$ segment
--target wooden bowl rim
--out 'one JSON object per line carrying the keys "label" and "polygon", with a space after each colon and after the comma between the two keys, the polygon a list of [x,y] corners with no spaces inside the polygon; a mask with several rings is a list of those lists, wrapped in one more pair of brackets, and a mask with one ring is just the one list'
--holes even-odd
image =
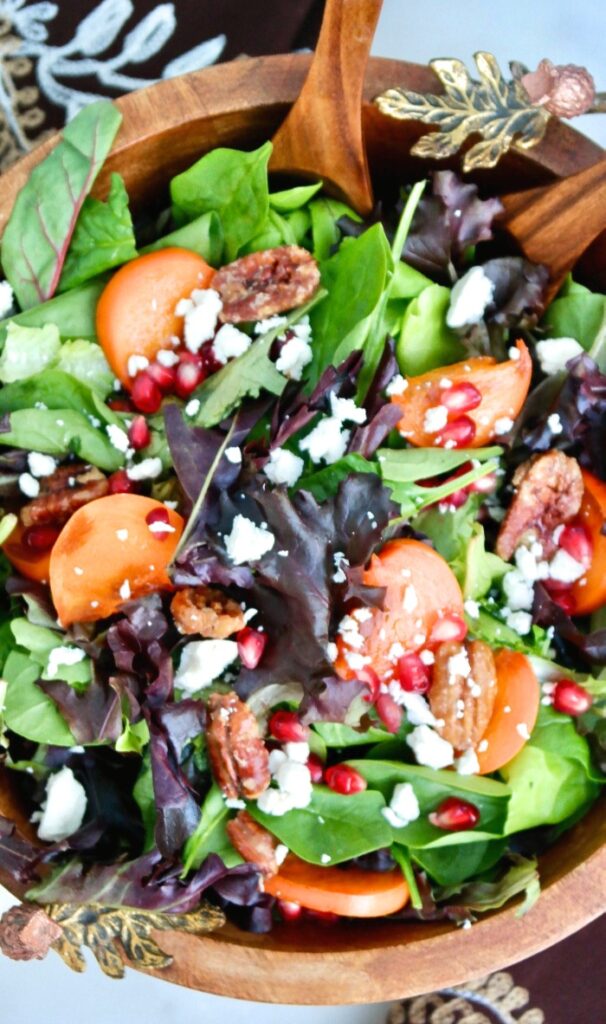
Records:
{"label": "wooden bowl rim", "polygon": [[[151,974],[182,985],[242,999],[303,1004],[342,1004],[396,999],[463,982],[535,954],[589,923],[603,911],[606,888],[606,844],[547,886],[527,918],[516,918],[516,905],[485,916],[469,930],[459,930],[455,926],[393,923],[394,942],[373,943],[373,927],[368,928],[363,942],[357,941],[348,950],[342,938],[337,949],[333,938],[352,934],[352,927],[319,933],[316,949],[302,948],[295,930],[282,928],[267,936],[247,935],[230,926],[220,933],[201,937],[175,933],[160,933],[157,940],[176,960],[170,968]],[[181,130],[197,118],[211,122],[218,114],[249,110],[262,105],[281,109],[294,100],[312,58],[307,53],[246,59],[193,72],[178,79],[165,80],[116,100],[125,120],[104,176],[134,147],[144,145],[165,130]],[[570,125],[558,124],[558,143],[549,137],[523,157],[551,175],[578,170],[600,158],[604,152]],[[365,93],[367,102],[379,91],[413,74],[426,82],[426,89],[440,90],[438,80],[429,67],[386,58],[370,58]],[[48,138],[0,178],[0,231],[4,226],[15,196],[30,171],[56,143],[59,133]],[[182,96],[201,104],[193,113],[184,106],[170,107],[178,86]],[[144,135],[136,123],[147,117],[152,128]],[[246,81],[248,85],[244,109],[240,90]],[[289,935],[290,945],[283,944],[283,935]],[[217,100],[212,91],[220,85]],[[596,808],[588,817],[596,818]]]}

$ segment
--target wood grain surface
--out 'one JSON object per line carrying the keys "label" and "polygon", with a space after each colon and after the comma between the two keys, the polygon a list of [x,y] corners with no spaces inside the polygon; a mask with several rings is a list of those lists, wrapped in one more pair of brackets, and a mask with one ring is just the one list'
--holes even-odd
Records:
{"label": "wood grain surface", "polygon": [[[606,905],[606,823],[602,802],[540,860],[543,895],[525,919],[516,918],[516,906],[491,914],[465,932],[445,923],[422,924],[391,921],[346,922],[332,928],[282,925],[269,935],[249,935],[230,926],[213,936],[198,937],[162,932],[157,941],[176,957],[173,965],[158,976],[189,987],[243,999],[298,1004],[338,1004],[395,999],[465,981],[524,958],[551,945],[595,918]],[[166,202],[168,179],[216,145],[253,146],[271,136],[300,92],[311,60],[307,54],[241,60],[161,83],[117,101],[125,120],[115,147],[96,186],[96,195],[105,195],[111,171],[121,172],[135,206]],[[420,178],[429,168],[427,162],[409,156],[410,145],[427,129],[420,124],[389,121],[369,101],[390,86],[399,85],[418,91],[440,89],[435,77],[427,67],[380,59],[370,59],[364,89],[363,128],[375,193],[395,183]],[[494,171],[473,175],[484,191],[509,193],[548,182],[590,166],[604,155],[600,148],[568,126],[553,121],[542,144],[527,153],[510,152]],[[4,226],[17,192],[34,166],[54,144],[51,138],[0,179],[0,229]],[[0,813],[13,814],[15,807],[6,777],[0,789]],[[595,280],[605,268],[592,266],[591,275]],[[455,159],[441,166],[457,167]]]}

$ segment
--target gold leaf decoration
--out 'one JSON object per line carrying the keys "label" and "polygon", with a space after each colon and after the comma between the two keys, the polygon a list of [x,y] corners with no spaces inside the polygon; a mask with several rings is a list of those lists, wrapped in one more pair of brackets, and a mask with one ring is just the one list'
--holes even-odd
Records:
{"label": "gold leaf decoration", "polygon": [[66,903],[45,905],[46,914],[63,929],[63,934],[52,946],[73,971],[84,972],[86,965],[81,949],[84,945],[91,950],[103,972],[110,977],[118,979],[124,976],[124,958],[136,965],[148,969],[159,969],[169,966],[173,960],[157,944],[151,934],[153,930],[165,931],[172,930],[196,934],[208,932],[220,927],[226,922],[221,910],[209,904],[203,904],[195,911],[183,914],[173,914],[126,907],[113,907],[96,904],[83,905]]}
{"label": "gold leaf decoration", "polygon": [[397,87],[388,90],[376,98],[375,102],[383,113],[400,120],[415,120],[438,127],[438,131],[423,135],[412,148],[410,153],[421,157],[440,160],[454,155],[470,137],[479,134],[482,138],[464,154],[462,168],[466,172],[479,168],[491,168],[512,147],[524,150],[537,145],[543,137],[551,115],[542,107],[533,106],[520,81],[505,79],[494,56],[486,51],[474,54],[480,81],[472,78],[463,62],[453,58],[432,60],[430,64],[444,87],[444,94],[420,93]]}

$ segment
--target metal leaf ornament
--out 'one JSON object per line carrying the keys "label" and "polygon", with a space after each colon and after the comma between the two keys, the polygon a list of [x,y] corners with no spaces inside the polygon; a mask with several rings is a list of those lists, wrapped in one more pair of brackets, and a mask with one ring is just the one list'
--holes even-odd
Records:
{"label": "metal leaf ornament", "polygon": [[164,952],[151,936],[152,930],[166,931],[171,930],[198,934],[215,930],[226,922],[221,910],[209,904],[203,904],[195,911],[183,914],[174,914],[124,907],[113,907],[96,904],[83,905],[62,903],[48,905],[44,908],[49,917],[61,927],[63,935],[53,943],[53,948],[70,968],[77,972],[83,972],[86,966],[81,947],[86,946],[91,950],[103,972],[110,977],[117,979],[124,977],[124,957],[134,965],[146,969],[161,969],[172,964],[172,957]]}
{"label": "metal leaf ornament", "polygon": [[551,115],[543,106],[534,106],[521,83],[515,79],[505,79],[494,56],[486,51],[474,54],[480,81],[472,78],[464,63],[456,59],[437,59],[429,62],[444,87],[444,95],[419,93],[395,87],[378,96],[375,102],[383,113],[400,120],[416,120],[436,127],[440,130],[422,136],[411,149],[412,155],[432,159],[445,159],[454,155],[474,134],[482,137],[463,154],[462,171],[493,167],[509,148],[530,149],[542,140]]}

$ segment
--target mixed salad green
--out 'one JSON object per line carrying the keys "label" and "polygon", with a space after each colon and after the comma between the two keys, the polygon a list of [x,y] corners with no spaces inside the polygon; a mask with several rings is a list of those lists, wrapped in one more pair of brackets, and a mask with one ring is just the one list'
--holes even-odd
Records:
{"label": "mixed salad green", "polygon": [[546,272],[521,258],[484,252],[500,204],[448,171],[387,197],[368,221],[322,192],[321,182],[271,192],[268,142],[252,153],[218,148],[170,181],[170,205],[133,222],[124,181],[113,173],[105,202],[89,195],[121,123],[114,105],[103,101],[78,114],[20,192],[1,241],[0,470],[3,597],[0,626],[2,763],[42,841],[31,845],[7,818],[0,818],[0,869],[28,884],[33,900],[118,903],[171,911],[192,909],[207,895],[244,927],[261,930],[302,915],[449,917],[463,923],[523,892],[527,909],[538,895],[540,853],[592,807],[606,770],[606,575],[606,299],[570,279],[549,309],[541,311]]}

